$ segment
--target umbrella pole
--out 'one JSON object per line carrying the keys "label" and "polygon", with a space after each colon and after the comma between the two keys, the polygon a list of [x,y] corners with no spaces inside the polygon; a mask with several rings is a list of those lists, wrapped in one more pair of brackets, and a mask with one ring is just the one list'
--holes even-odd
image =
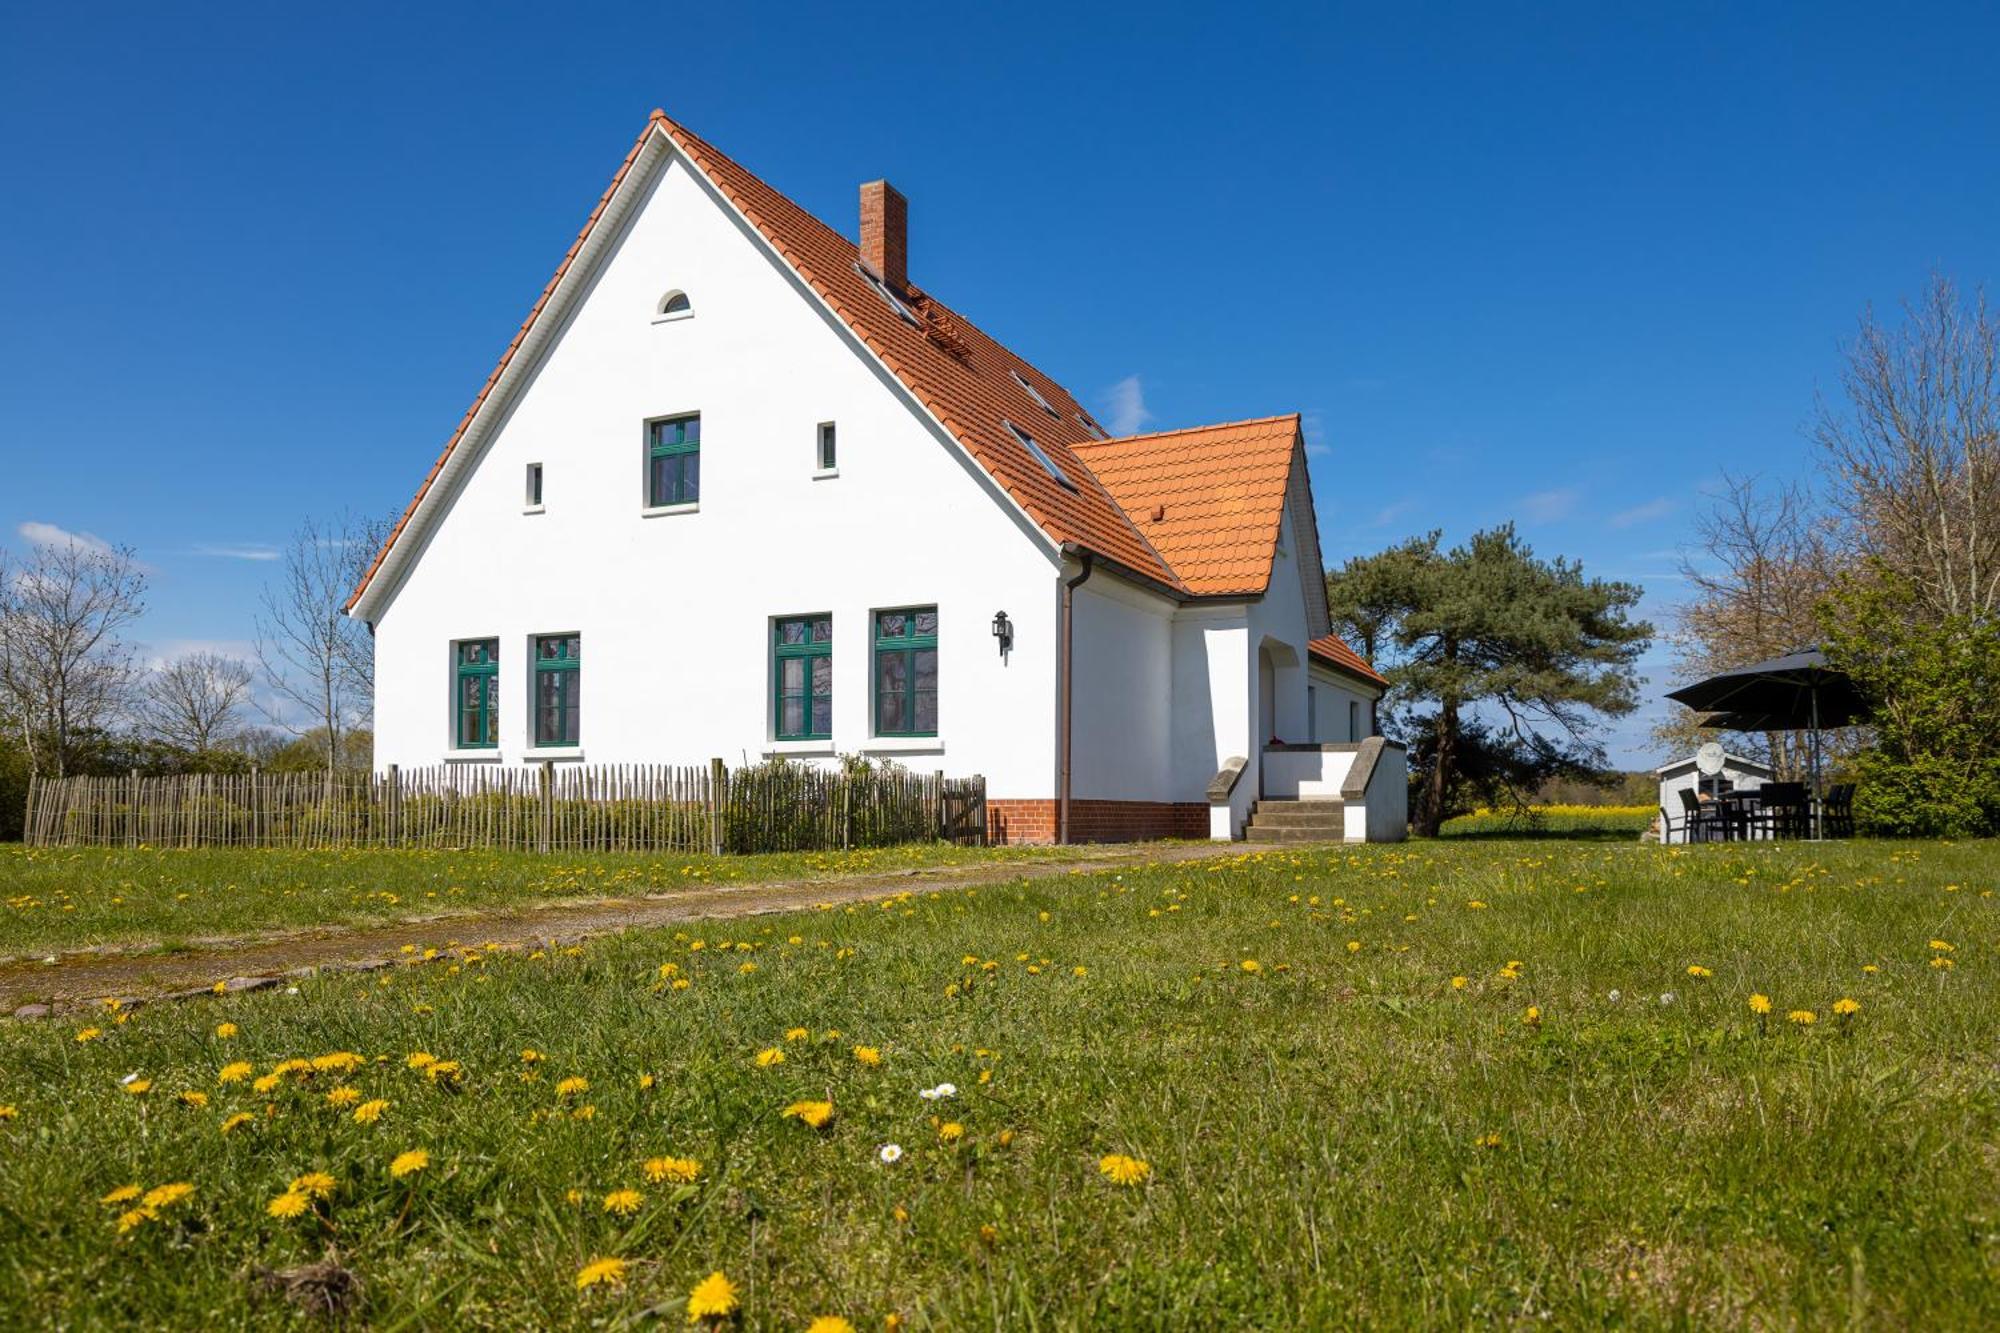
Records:
{"label": "umbrella pole", "polygon": [[1821,788],[1821,755],[1819,715],[1816,682],[1810,690],[1811,722],[1811,758],[1813,778],[1813,836],[1815,841],[1823,839],[1823,818]]}

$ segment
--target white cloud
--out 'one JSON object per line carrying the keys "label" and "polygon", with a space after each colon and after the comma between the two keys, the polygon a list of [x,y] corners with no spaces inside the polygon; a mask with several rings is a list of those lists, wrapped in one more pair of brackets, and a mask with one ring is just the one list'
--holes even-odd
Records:
{"label": "white cloud", "polygon": [[149,665],[156,669],[175,659],[195,653],[210,653],[226,658],[254,665],[258,660],[255,643],[249,640],[180,638],[164,640],[146,647],[142,655]]}
{"label": "white cloud", "polygon": [[1607,521],[1609,527],[1620,529],[1666,517],[1676,509],[1676,501],[1663,496],[1612,515]]}
{"label": "white cloud", "polygon": [[1145,405],[1141,376],[1134,374],[1117,382],[1103,395],[1106,408],[1104,416],[1107,427],[1114,436],[1130,435],[1138,432],[1154,418]]}
{"label": "white cloud", "polygon": [[198,543],[192,549],[194,554],[199,556],[250,561],[272,561],[280,558],[281,552],[277,547],[258,543]]}
{"label": "white cloud", "polygon": [[71,532],[53,524],[34,521],[20,523],[18,530],[20,537],[32,545],[68,547],[99,554],[108,554],[112,549],[111,545],[92,534]]}
{"label": "white cloud", "polygon": [[1574,509],[1580,498],[1580,492],[1574,488],[1562,488],[1537,492],[1526,497],[1520,503],[1521,514],[1533,522],[1549,522],[1568,516]]}
{"label": "white cloud", "polygon": [[1389,527],[1415,508],[1415,501],[1405,499],[1393,502],[1379,511],[1366,526],[1370,528],[1377,529]]}

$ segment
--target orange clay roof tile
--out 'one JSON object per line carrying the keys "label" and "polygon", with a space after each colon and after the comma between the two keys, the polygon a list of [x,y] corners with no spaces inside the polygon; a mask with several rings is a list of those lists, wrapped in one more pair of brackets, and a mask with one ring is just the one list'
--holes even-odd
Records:
{"label": "orange clay roof tile", "polygon": [[1310,641],[1307,646],[1309,655],[1337,669],[1387,687],[1389,682],[1352,648],[1336,636],[1329,635]]}
{"label": "orange clay roof tile", "polygon": [[[1192,595],[1264,592],[1299,425],[1297,416],[1094,442],[1083,423],[1093,418],[1062,386],[994,341],[970,322],[915,286],[898,293],[917,323],[896,314],[860,269],[857,246],[657,109],[556,271],[349,602],[358,601],[531,329],[656,127],[697,167],[1042,529],[1058,542],[1077,544],[1178,592]],[[1075,484],[1073,491],[1050,476],[1005,428],[1009,421],[1028,433]],[[1036,387],[1056,413],[1046,412],[1014,382],[1012,371]],[[1150,522],[1151,509],[1164,502],[1165,520]]]}
{"label": "orange clay roof tile", "polygon": [[1268,582],[1300,435],[1297,413],[1248,421],[1090,442],[1076,446],[1078,452],[1192,594],[1209,596],[1262,594]]}

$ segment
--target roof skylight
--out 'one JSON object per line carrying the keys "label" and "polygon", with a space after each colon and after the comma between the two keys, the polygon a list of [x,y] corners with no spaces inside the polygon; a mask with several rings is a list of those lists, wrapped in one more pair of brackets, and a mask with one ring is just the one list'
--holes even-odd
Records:
{"label": "roof skylight", "polygon": [[1028,395],[1035,403],[1051,416],[1059,416],[1058,412],[1035,386],[1028,381],[1017,371],[1010,370],[1013,379]]}
{"label": "roof skylight", "polygon": [[1063,486],[1072,491],[1077,490],[1076,485],[1030,435],[1010,421],[1002,421],[1007,429],[1028,451],[1050,476]]}
{"label": "roof skylight", "polygon": [[882,280],[872,273],[863,265],[858,262],[854,265],[856,270],[895,312],[899,317],[914,326],[921,326],[917,317],[903,301],[894,294]]}
{"label": "roof skylight", "polygon": [[1107,438],[1106,433],[1091,420],[1079,412],[1076,416],[1078,423],[1083,426],[1092,439],[1101,441]]}

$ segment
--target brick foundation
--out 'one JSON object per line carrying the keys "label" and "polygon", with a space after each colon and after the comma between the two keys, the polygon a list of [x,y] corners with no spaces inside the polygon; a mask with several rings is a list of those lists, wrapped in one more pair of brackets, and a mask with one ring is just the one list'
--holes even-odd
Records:
{"label": "brick foundation", "polygon": [[[1206,839],[1209,834],[1209,806],[1199,802],[1161,802],[1073,799],[1071,803],[1071,841],[1084,843],[1123,842],[1165,838]],[[996,844],[1053,843],[1057,832],[1058,802],[1054,800],[988,799],[987,804],[988,839]]]}

